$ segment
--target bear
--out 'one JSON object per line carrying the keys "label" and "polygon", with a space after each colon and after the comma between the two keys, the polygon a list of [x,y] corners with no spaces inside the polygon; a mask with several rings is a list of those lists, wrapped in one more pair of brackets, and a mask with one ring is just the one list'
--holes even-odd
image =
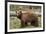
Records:
{"label": "bear", "polygon": [[23,27],[27,26],[30,21],[30,23],[31,25],[37,27],[38,27],[38,19],[37,15],[36,15],[32,13],[26,12],[28,13],[22,13],[22,11],[16,11],[16,15],[21,21],[21,27]]}

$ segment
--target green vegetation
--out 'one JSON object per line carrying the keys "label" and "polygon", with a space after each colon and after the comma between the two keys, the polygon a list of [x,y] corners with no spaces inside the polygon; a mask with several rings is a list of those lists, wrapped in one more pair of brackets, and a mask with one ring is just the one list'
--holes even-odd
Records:
{"label": "green vegetation", "polygon": [[21,22],[16,16],[14,19],[10,20],[10,27],[11,29],[14,28],[12,29],[19,28],[20,28],[21,24]]}

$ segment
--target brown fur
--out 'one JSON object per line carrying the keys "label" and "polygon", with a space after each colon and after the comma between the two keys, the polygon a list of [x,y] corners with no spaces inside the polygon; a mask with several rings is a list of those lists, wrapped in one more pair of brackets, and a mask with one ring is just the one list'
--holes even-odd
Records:
{"label": "brown fur", "polygon": [[21,21],[21,27],[24,27],[28,25],[28,21],[29,23],[30,21],[31,25],[36,26],[38,26],[38,17],[35,15],[31,13],[22,13],[21,10],[17,16]]}

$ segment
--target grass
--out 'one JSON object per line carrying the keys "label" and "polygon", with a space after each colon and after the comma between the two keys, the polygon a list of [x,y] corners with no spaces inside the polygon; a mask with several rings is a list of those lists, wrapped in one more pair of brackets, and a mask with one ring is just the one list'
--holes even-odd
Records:
{"label": "grass", "polygon": [[10,26],[11,30],[12,28],[16,29],[14,28],[20,28],[21,24],[21,21],[16,17],[12,20],[10,20]]}
{"label": "grass", "polygon": [[[10,21],[10,29],[17,29],[21,27],[21,20],[19,20],[16,16],[15,18],[11,18]],[[26,26],[25,28],[36,28],[34,26],[28,25],[30,26]]]}

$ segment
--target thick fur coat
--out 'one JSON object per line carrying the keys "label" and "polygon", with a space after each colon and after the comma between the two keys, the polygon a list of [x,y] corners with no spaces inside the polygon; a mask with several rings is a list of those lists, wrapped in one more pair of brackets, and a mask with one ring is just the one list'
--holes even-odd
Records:
{"label": "thick fur coat", "polygon": [[29,21],[31,25],[37,27],[38,25],[38,18],[35,14],[29,13],[22,13],[22,11],[18,11],[20,12],[16,12],[17,17],[21,20],[21,27],[29,26],[28,25]]}

